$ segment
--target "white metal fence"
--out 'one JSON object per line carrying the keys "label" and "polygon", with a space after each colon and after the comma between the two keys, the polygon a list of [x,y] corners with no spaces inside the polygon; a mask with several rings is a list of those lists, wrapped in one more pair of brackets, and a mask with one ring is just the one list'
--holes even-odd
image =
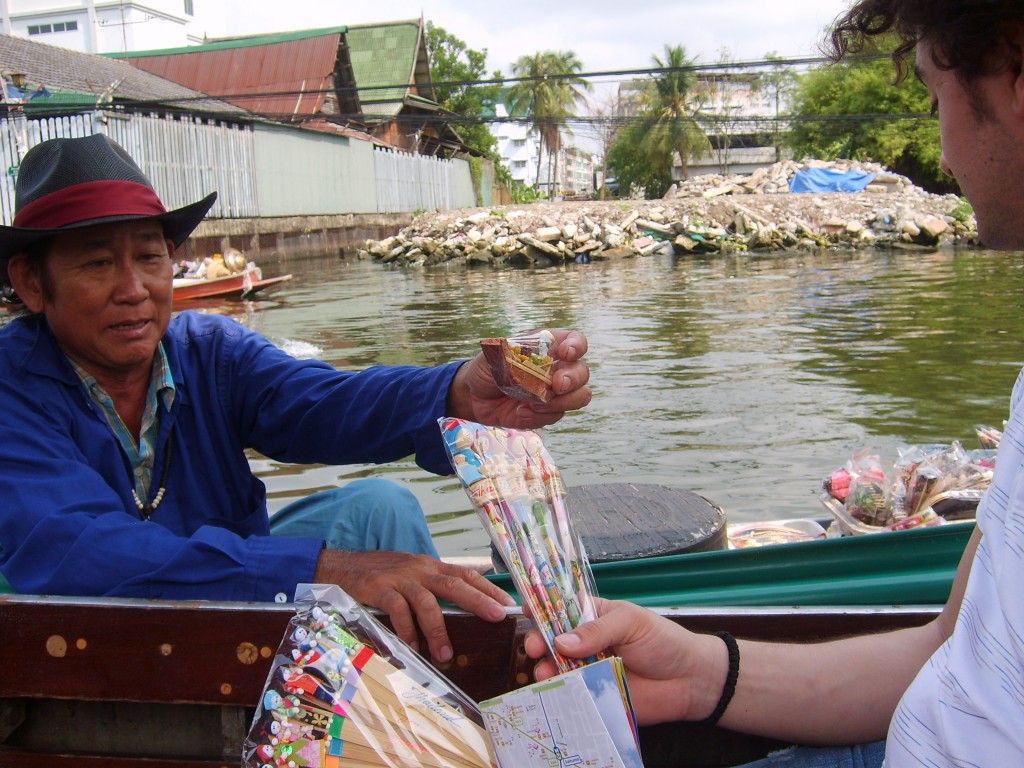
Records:
{"label": "white metal fence", "polygon": [[245,128],[196,120],[177,120],[161,117],[94,112],[55,118],[34,119],[19,115],[0,119],[0,216],[4,224],[12,224],[14,208],[14,184],[22,157],[33,146],[50,138],[87,136],[98,133],[105,134],[124,147],[150,179],[165,205],[172,209],[194,202],[215,190],[221,193],[209,216],[216,218],[240,218],[257,217],[259,212],[254,173],[252,131]]}
{"label": "white metal fence", "polygon": [[[196,118],[187,119],[97,111],[92,113],[40,119],[16,115],[0,119],[0,220],[9,225],[13,222],[15,181],[22,157],[33,146],[50,138],[87,136],[98,133],[107,135],[127,150],[146,174],[169,210],[191,203],[214,191],[220,193],[210,218],[258,218],[264,213],[260,204],[257,179],[261,166],[257,159],[255,134],[251,127],[217,123]],[[373,167],[362,174],[347,173],[331,180],[324,192],[339,206],[343,198],[350,203],[342,210],[291,210],[288,215],[319,214],[342,212],[389,213],[469,207],[477,205],[468,162],[380,149],[373,151]],[[317,150],[354,155],[347,139]],[[314,174],[302,173],[304,184],[327,184]],[[306,136],[283,137],[300,145]],[[281,183],[282,179],[263,179],[262,183]],[[366,205],[362,206],[350,204],[352,198]],[[337,184],[348,185],[339,192]],[[276,210],[267,215],[281,215]]]}
{"label": "white metal fence", "polygon": [[419,210],[443,210],[474,205],[474,201],[458,200],[458,167],[454,161],[433,157],[377,148],[374,153],[377,196],[377,211],[381,213],[408,212]]}

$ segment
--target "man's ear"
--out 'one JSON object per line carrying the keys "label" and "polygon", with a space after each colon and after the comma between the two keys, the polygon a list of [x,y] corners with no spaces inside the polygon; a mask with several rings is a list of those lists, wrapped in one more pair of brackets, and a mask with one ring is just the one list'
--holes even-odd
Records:
{"label": "man's ear", "polygon": [[39,269],[31,263],[29,257],[23,253],[19,253],[10,257],[7,267],[9,277],[12,287],[17,295],[28,309],[35,313],[42,313],[44,305],[44,299]]}

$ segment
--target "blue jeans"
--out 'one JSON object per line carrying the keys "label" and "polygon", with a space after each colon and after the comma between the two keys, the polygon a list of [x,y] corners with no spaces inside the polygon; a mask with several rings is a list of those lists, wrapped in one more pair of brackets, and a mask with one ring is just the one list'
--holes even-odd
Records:
{"label": "blue jeans", "polygon": [[800,746],[783,749],[773,753],[761,760],[746,764],[738,768],[881,768],[884,758],[886,741],[882,740],[858,745],[838,747],[806,747]]}
{"label": "blue jeans", "polygon": [[378,478],[367,478],[351,482],[341,487],[318,492],[288,505],[270,517],[271,534],[279,536],[319,538],[325,540],[328,548],[345,551],[402,551],[439,557],[432,541],[423,510],[414,494],[394,482]]}

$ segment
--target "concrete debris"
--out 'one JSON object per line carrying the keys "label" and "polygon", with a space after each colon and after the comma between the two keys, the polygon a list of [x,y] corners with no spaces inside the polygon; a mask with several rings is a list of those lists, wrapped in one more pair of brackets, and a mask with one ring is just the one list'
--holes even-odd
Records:
{"label": "concrete debris", "polygon": [[[925,248],[978,245],[974,217],[952,216],[963,204],[957,195],[934,195],[876,164],[845,161],[786,161],[761,169],[749,176],[701,176],[674,186],[663,199],[542,203],[525,206],[431,212],[420,215],[397,235],[378,241],[367,241],[359,257],[404,265],[428,265],[454,261],[476,264],[544,264],[653,255],[834,248]],[[789,194],[788,181],[798,169],[818,167],[842,171],[858,169],[876,173],[875,180],[861,193]]]}

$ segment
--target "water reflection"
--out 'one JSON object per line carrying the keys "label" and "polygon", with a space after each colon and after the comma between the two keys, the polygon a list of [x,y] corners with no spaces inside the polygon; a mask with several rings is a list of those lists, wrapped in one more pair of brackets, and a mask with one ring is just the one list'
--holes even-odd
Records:
{"label": "water reflection", "polygon": [[[1024,299],[1024,271],[1020,255],[979,251],[927,253],[895,251],[722,257],[702,259],[661,257],[533,270],[438,268],[400,271],[371,263],[320,259],[287,264],[295,279],[259,304],[251,323],[276,341],[300,340],[318,347],[333,365],[358,368],[381,362],[430,365],[474,353],[479,339],[555,324],[582,328],[590,337],[595,399],[590,407],[546,431],[546,441],[570,485],[610,481],[652,482],[689,488],[720,504],[734,521],[824,515],[817,499],[820,479],[862,446],[893,457],[899,443],[959,440],[973,448],[975,423],[1002,424],[1012,383],[1024,361],[1024,348],[1016,331]],[[426,475],[409,460],[385,467],[289,468],[256,458],[253,466],[269,486],[272,505],[281,505],[303,493],[370,473],[384,474],[408,485],[424,503],[443,554],[482,554],[487,543],[456,481]]]}
{"label": "water reflection", "polygon": [[[255,301],[204,309],[228,312],[296,354],[318,356],[336,366],[356,369],[379,363],[431,365],[475,353],[478,340],[554,324],[579,328],[589,334],[595,398],[590,407],[545,431],[545,439],[570,488],[585,483],[616,481],[651,482],[688,488],[723,506],[732,521],[825,515],[818,498],[820,479],[863,446],[892,457],[900,443],[961,441],[974,448],[974,424],[1000,425],[1008,410],[1008,395],[1024,359],[1019,327],[1024,301],[1024,261],[1018,252],[872,252],[734,256],[701,259],[658,257],[533,270],[441,268],[400,270],[332,257],[261,262],[265,274],[294,273],[294,279]],[[271,511],[304,494],[369,474],[384,475],[407,485],[422,500],[442,554],[483,554],[487,541],[456,480],[428,475],[408,460],[381,467],[295,467],[253,455],[252,466],[269,488]]]}

